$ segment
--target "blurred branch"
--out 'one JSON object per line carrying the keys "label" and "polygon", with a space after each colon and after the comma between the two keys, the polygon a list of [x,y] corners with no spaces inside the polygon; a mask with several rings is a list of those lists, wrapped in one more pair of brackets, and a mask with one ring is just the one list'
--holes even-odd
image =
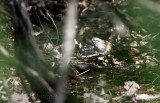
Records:
{"label": "blurred branch", "polygon": [[[12,10],[14,24],[15,30],[14,36],[15,38],[15,43],[16,57],[18,61],[20,61],[21,64],[17,64],[17,72],[22,74],[18,74],[21,78],[23,74],[31,84],[31,88],[35,91],[36,95],[41,101],[41,102],[46,103],[53,102],[54,100],[54,92],[53,88],[54,80],[54,74],[51,70],[50,72],[50,67],[43,55],[39,49],[35,41],[35,39],[33,35],[33,32],[30,20],[24,3],[23,0],[10,0],[11,12]],[[43,97],[49,96],[53,98],[47,99],[49,98],[40,98],[40,97],[44,96]],[[20,66],[23,65],[25,66]]]}
{"label": "blurred branch", "polygon": [[63,52],[62,63],[60,69],[62,74],[67,74],[68,66],[68,65],[70,61],[70,57],[71,57],[74,51],[74,41],[76,33],[75,27],[76,29],[77,15],[77,1],[75,0],[70,0],[70,1],[68,5],[66,17],[65,21],[64,32],[63,49],[62,47]]}
{"label": "blurred branch", "polygon": [[57,88],[57,93],[58,95],[56,99],[56,103],[63,103],[65,100],[66,95],[65,94],[65,89],[66,77],[68,73],[69,69],[68,66],[69,68],[70,59],[74,51],[74,39],[76,34],[75,25],[76,27],[77,17],[77,1],[75,0],[70,0],[67,8],[66,18],[65,20],[64,33],[63,48],[62,47],[63,52],[62,63],[60,67],[60,73],[62,76],[62,78],[58,81]]}
{"label": "blurred branch", "polygon": [[158,3],[152,2],[154,1],[144,0],[136,0],[137,2],[149,9],[155,12],[160,13],[160,4]]}
{"label": "blurred branch", "polygon": [[1,5],[0,7],[0,11],[2,14],[3,12],[5,16],[6,15],[10,17],[10,15]]}

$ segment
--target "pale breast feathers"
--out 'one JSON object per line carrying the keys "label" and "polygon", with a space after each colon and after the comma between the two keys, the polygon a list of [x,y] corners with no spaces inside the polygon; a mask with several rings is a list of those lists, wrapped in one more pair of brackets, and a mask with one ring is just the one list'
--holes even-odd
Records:
{"label": "pale breast feathers", "polygon": [[105,55],[111,50],[112,44],[110,42],[106,41],[103,40],[97,37],[93,37],[92,40],[92,42],[95,47],[100,54]]}

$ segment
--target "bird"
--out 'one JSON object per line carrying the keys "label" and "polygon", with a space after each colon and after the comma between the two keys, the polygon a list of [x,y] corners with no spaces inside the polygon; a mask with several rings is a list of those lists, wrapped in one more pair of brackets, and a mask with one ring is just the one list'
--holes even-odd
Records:
{"label": "bird", "polygon": [[101,39],[97,37],[93,37],[91,40],[92,44],[94,45],[95,49],[98,53],[102,55],[106,55],[110,53],[112,46],[113,45],[109,42]]}

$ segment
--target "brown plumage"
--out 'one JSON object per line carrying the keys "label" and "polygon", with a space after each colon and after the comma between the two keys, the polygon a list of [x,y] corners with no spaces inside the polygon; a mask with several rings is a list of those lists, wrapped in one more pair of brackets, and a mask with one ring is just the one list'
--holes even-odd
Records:
{"label": "brown plumage", "polygon": [[106,41],[103,40],[97,37],[93,37],[92,40],[91,40],[94,45],[94,46],[99,54],[105,55],[109,53],[111,51],[112,45],[110,42]]}

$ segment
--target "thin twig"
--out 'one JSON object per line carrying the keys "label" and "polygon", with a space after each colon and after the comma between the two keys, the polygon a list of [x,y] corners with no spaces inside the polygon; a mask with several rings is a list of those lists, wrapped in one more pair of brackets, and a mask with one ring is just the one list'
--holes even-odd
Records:
{"label": "thin twig", "polygon": [[152,85],[159,77],[159,75],[155,73],[153,73],[157,75],[157,77],[152,81]]}
{"label": "thin twig", "polygon": [[58,36],[57,43],[58,45],[59,36],[58,29],[53,19],[47,10],[44,8],[47,14],[51,20],[56,29],[57,35]]}
{"label": "thin twig", "polygon": [[79,76],[84,74],[88,72],[89,71],[91,70],[89,69],[85,71],[81,73],[80,73],[77,75],[75,76]]}
{"label": "thin twig", "polygon": [[35,11],[38,18],[38,20],[44,33],[48,36],[47,37],[52,44],[54,44],[47,33],[46,32],[43,26],[39,16],[37,12],[37,9],[35,7]]}

